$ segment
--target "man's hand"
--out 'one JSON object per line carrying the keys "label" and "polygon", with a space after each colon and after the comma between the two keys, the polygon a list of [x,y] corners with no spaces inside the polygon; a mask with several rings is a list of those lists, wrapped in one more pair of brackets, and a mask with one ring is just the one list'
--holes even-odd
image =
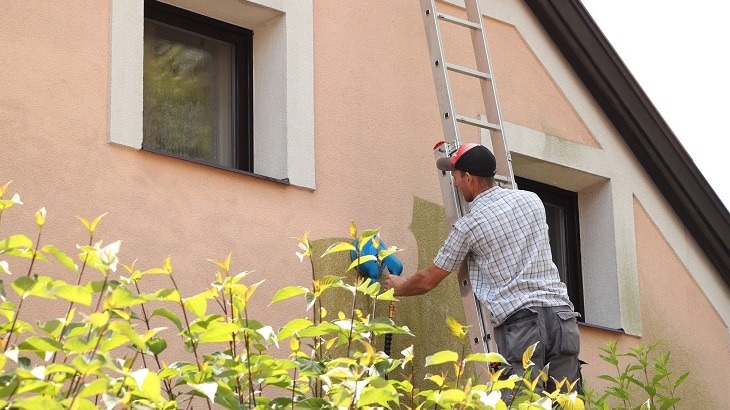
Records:
{"label": "man's hand", "polygon": [[385,281],[385,290],[394,289],[394,296],[398,296],[402,295],[399,292],[400,288],[406,280],[403,277],[390,274],[389,272],[386,272]]}

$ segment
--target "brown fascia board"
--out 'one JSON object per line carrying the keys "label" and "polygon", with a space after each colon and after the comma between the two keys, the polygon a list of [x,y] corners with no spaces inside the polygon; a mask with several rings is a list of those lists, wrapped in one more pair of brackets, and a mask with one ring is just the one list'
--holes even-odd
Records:
{"label": "brown fascia board", "polygon": [[669,127],[639,85],[582,4],[579,0],[524,0],[617,130],[726,283],[730,286],[730,214]]}

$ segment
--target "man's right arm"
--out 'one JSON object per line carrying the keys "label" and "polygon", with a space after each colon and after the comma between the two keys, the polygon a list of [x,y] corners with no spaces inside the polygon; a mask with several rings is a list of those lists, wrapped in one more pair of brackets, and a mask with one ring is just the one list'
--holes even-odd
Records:
{"label": "man's right arm", "polygon": [[440,268],[432,263],[424,269],[418,272],[408,279],[399,276],[391,275],[387,275],[385,283],[387,289],[394,289],[394,296],[411,296],[424,294],[435,288],[450,272]]}

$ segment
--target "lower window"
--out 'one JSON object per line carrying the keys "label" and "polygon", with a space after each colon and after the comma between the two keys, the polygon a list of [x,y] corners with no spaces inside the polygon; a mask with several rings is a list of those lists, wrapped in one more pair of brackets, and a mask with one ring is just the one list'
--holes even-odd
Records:
{"label": "lower window", "polygon": [[516,176],[516,182],[519,189],[533,192],[537,194],[544,204],[549,232],[549,237],[553,260],[558,269],[561,279],[567,286],[570,299],[573,303],[576,311],[582,314],[584,310],[583,305],[583,293],[580,254],[579,220],[578,209],[578,197],[577,193],[569,191]]}

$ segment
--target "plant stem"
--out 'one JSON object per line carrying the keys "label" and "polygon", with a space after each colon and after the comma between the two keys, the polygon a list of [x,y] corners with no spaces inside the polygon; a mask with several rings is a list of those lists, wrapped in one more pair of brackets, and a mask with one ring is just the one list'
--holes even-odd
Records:
{"label": "plant stem", "polygon": [[[189,322],[182,298],[181,297],[179,302],[182,310],[183,316],[186,326],[187,331],[191,341],[191,345],[194,355],[199,372],[202,370],[201,364],[198,356],[195,341],[193,340]],[[173,287],[177,290],[179,295],[179,289],[171,272],[169,276],[173,284]]]}
{"label": "plant stem", "polygon": [[3,352],[6,352],[11,340],[12,335],[14,331],[18,316],[27,292],[25,292],[21,297],[17,308],[15,312],[11,326],[5,339],[4,345]]}
{"label": "plant stem", "polygon": [[[236,332],[232,332],[232,339],[230,343],[231,351],[231,355],[234,361],[237,355],[236,346]],[[231,285],[229,282],[229,298],[231,309],[230,321],[233,323],[234,321],[234,314],[233,295]],[[239,397],[239,402],[241,402],[241,398],[242,388],[239,377],[236,377],[236,391]],[[228,313],[226,308],[225,311],[226,317],[228,320]],[[226,278],[229,278],[228,272],[226,272]],[[224,306],[225,304],[225,294],[224,296]]]}
{"label": "plant stem", "polygon": [[246,358],[247,372],[249,388],[249,405],[252,409],[255,405],[255,391],[253,381],[253,377],[250,358],[251,358],[250,349],[250,337],[247,331],[249,326],[247,310],[247,304],[244,304],[244,321],[246,330],[244,330],[244,344],[246,352]]}
{"label": "plant stem", "polygon": [[[27,290],[20,300],[17,308],[14,315],[13,321],[6,337],[3,352],[6,352],[10,342],[19,314],[21,308],[26,294],[27,296]],[[39,246],[42,230],[42,225],[39,230],[32,256],[31,261],[26,277],[29,277],[32,271],[33,266],[36,259],[37,252],[37,247]]]}
{"label": "plant stem", "polygon": [[[63,339],[66,328],[67,330],[69,315],[74,305],[74,302],[70,302],[61,331],[58,338],[58,342],[61,343]],[[81,281],[87,262],[88,254],[84,259],[82,265],[81,271],[79,272],[79,276],[77,280],[76,286],[80,285]],[[52,365],[54,363],[58,352],[54,352],[51,361]],[[90,234],[89,242],[88,246],[91,246],[93,239],[93,234]],[[50,376],[46,380],[50,380]]]}
{"label": "plant stem", "polygon": [[294,376],[292,379],[292,384],[291,403],[291,409],[294,410],[294,404],[296,385],[297,372],[297,368],[295,368],[294,371]]}
{"label": "plant stem", "polygon": [[[83,374],[79,377],[75,387],[74,392],[71,404],[69,405],[69,409],[74,408],[74,404],[81,390],[80,387],[83,383],[87,375]],[[90,353],[89,357],[92,361],[100,344],[102,338],[106,330],[107,329],[102,329],[99,333],[99,337],[98,337],[94,347]],[[73,386],[73,381],[72,384]]]}
{"label": "plant stem", "polygon": [[105,293],[108,281],[108,271],[105,275],[101,290],[100,291],[99,298],[96,305],[95,310],[96,311],[98,311],[102,300],[104,297],[104,293]]}
{"label": "plant stem", "polygon": [[[199,372],[201,372],[202,368],[197,351],[195,340],[193,338],[189,322],[182,298],[181,297],[179,302],[181,307],[186,326],[187,332],[190,339],[191,345]],[[180,291],[177,285],[171,272],[170,271],[169,276],[172,282],[173,286],[179,293]],[[208,409],[211,409],[210,401],[206,398],[205,402],[206,402]]]}
{"label": "plant stem", "polygon": [[353,293],[353,298],[351,314],[351,320],[348,338],[347,349],[346,353],[348,358],[350,355],[350,350],[352,339],[353,332],[354,328],[354,323],[356,307],[357,295],[357,288],[359,285],[360,280],[359,273],[355,280],[355,289]]}
{"label": "plant stem", "polygon": [[39,245],[42,231],[42,227],[40,227],[36,241],[36,246],[33,250],[33,254],[31,260],[31,261],[26,277],[29,277],[32,271],[37,254],[37,248]]}
{"label": "plant stem", "polygon": [[[171,401],[173,398],[172,387],[169,379],[164,379],[163,381],[165,389],[168,395],[168,397]],[[149,318],[147,314],[143,302],[140,306],[143,314],[143,319],[148,331],[152,329],[149,322]],[[153,352],[153,356],[157,365],[160,370],[162,369],[160,361],[158,355]],[[141,294],[137,281],[134,281],[135,288],[137,291],[138,295]],[[144,367],[147,368],[146,362],[143,353],[142,358]]]}

